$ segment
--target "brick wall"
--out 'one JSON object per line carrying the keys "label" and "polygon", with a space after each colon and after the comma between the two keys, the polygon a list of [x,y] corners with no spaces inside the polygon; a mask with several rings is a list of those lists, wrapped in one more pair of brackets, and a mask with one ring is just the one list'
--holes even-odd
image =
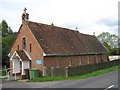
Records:
{"label": "brick wall", "polygon": [[[44,65],[36,65],[36,60],[43,60],[43,52],[40,46],[35,38],[27,25],[24,25],[21,27],[16,40],[12,48],[10,54],[10,58],[17,49],[18,51],[18,44],[19,46],[19,50],[22,50],[22,40],[24,36],[26,39],[26,50],[32,59],[31,64],[31,68],[36,68],[42,70],[42,66]],[[11,66],[12,63],[10,63],[10,68],[12,68],[12,64]],[[31,53],[30,50],[30,43],[32,48],[31,49]]]}
{"label": "brick wall", "polygon": [[44,63],[46,64],[43,64],[47,67],[52,67],[56,68],[58,66],[55,64],[59,64],[58,68],[59,67],[62,68],[66,67],[70,67],[70,66],[74,67],[75,66],[79,66],[80,64],[80,57],[81,57],[81,65],[92,64],[98,63],[101,62],[105,62],[107,58],[107,56],[105,55],[84,55],[84,56],[68,56],[70,57],[66,56],[54,57],[49,56],[51,57],[44,57]]}

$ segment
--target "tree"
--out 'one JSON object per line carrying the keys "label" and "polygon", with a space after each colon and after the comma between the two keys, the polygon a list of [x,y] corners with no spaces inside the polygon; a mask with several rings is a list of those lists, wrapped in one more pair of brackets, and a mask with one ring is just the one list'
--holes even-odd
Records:
{"label": "tree", "polygon": [[120,39],[117,35],[113,34],[111,34],[108,32],[103,32],[103,33],[97,36],[97,37],[106,48],[110,51],[109,54],[111,55],[115,54],[113,55],[120,54],[119,51],[120,47],[119,49],[120,45],[120,41],[119,43]]}
{"label": "tree", "polygon": [[2,23],[0,23],[0,37],[2,37]]}
{"label": "tree", "polygon": [[6,21],[4,19],[1,24],[2,24],[2,35],[3,37],[7,35],[8,33],[8,25]]}
{"label": "tree", "polygon": [[53,25],[55,24],[51,23],[52,26],[55,26]]}
{"label": "tree", "polygon": [[[0,48],[0,56],[2,54],[2,66],[6,66],[9,67],[9,57],[8,56],[13,41],[16,35],[16,33],[13,33],[12,29],[8,26],[7,22],[5,20],[2,21],[2,23],[0,23],[0,32],[1,32],[1,35],[0,36],[2,36],[2,37],[0,37],[0,46],[1,48]],[[2,46],[1,43],[2,43]],[[0,57],[1,57],[1,56]]]}
{"label": "tree", "polygon": [[13,34],[13,32],[11,28],[9,26],[8,28],[8,34]]}
{"label": "tree", "polygon": [[11,28],[10,28],[5,20],[4,19],[0,25],[0,32],[2,32],[2,37],[4,37],[10,34],[13,34],[13,32]]}
{"label": "tree", "polygon": [[8,55],[10,51],[14,38],[15,40],[16,34],[17,33],[14,33],[10,35],[5,36],[7,37],[2,37],[2,66],[6,66],[9,67],[9,59]]}

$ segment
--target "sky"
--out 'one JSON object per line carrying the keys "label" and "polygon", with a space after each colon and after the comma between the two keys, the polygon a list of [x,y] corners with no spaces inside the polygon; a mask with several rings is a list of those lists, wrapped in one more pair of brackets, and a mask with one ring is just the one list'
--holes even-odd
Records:
{"label": "sky", "polygon": [[55,26],[67,28],[75,30],[77,29],[81,33],[93,35],[94,31],[96,36],[102,33],[103,32],[109,32],[112,34],[118,34],[118,4],[119,0],[0,0],[0,12],[2,12],[0,15],[0,23],[2,20],[6,20],[8,24],[12,29],[14,31],[18,31],[20,26],[22,22],[21,20],[21,16],[23,12],[24,7],[28,8],[27,9],[27,13],[29,13],[29,20],[32,21],[47,24],[51,25],[52,22]]}

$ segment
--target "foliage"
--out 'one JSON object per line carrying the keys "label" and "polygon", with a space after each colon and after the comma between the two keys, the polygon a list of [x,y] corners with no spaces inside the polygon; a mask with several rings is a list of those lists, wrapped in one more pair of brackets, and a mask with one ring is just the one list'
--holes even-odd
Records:
{"label": "foliage", "polygon": [[2,37],[4,37],[8,35],[13,33],[12,29],[10,28],[5,20],[4,19],[0,25],[1,30],[0,31],[2,31]]}
{"label": "foliage", "polygon": [[120,54],[120,39],[117,35],[113,34],[111,34],[108,32],[103,32],[103,33],[97,36],[97,37],[101,42],[110,52],[107,54],[111,55],[115,55]]}
{"label": "foliage", "polygon": [[2,35],[2,23],[0,23],[0,38]]}
{"label": "foliage", "polygon": [[3,66],[7,65],[5,66],[9,67],[9,59],[8,55],[11,47],[12,45],[12,43],[16,35],[15,33],[13,34],[12,34],[2,38],[2,64]]}
{"label": "foliage", "polygon": [[10,28],[5,20],[3,20],[0,24],[0,31],[2,34],[0,34],[0,36],[2,35],[2,37],[0,37],[0,54],[1,55],[2,52],[2,56],[0,56],[0,58],[2,58],[2,66],[5,66],[9,67],[9,59],[8,55],[13,41],[16,35],[16,33],[13,33],[12,29]]}
{"label": "foliage", "polygon": [[43,77],[30,80],[27,82],[40,82],[53,81],[65,80],[76,79],[84,79],[96,76],[107,73],[120,69],[120,65],[116,65],[118,66],[115,66],[108,68],[100,70],[90,73],[84,74],[84,75],[69,77]]}

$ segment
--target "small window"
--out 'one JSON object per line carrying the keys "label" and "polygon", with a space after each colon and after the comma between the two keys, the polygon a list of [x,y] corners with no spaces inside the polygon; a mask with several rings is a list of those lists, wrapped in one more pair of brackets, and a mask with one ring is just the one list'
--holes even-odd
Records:
{"label": "small window", "polygon": [[30,42],[30,52],[32,52],[32,44]]}
{"label": "small window", "polygon": [[23,45],[22,47],[25,51],[26,49],[26,38],[24,37],[22,41],[22,45]]}
{"label": "small window", "polygon": [[18,48],[19,51],[19,44],[17,48]]}

